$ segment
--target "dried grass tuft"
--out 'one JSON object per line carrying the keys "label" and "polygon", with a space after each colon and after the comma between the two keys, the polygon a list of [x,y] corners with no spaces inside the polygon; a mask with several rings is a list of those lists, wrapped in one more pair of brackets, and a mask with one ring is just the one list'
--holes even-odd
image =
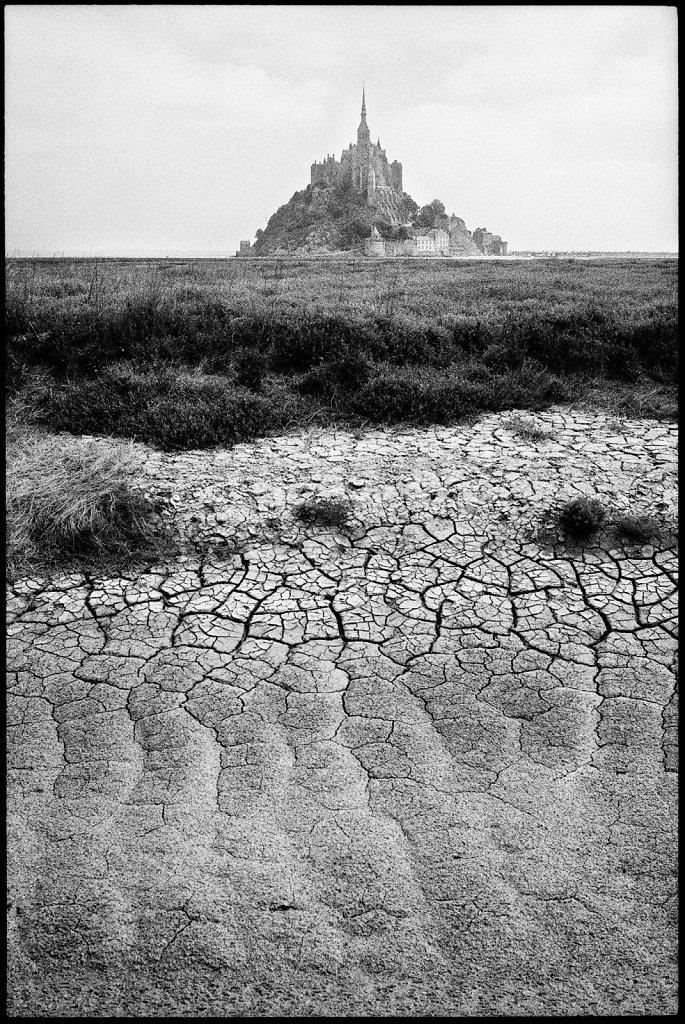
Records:
{"label": "dried grass tuft", "polygon": [[159,547],[161,533],[152,502],[133,486],[137,470],[137,461],[132,446],[120,443],[105,446],[91,440],[46,434],[31,428],[20,429],[16,424],[8,433],[6,499],[6,546],[9,577],[32,565],[61,565],[67,562],[84,564],[125,561],[153,554]]}

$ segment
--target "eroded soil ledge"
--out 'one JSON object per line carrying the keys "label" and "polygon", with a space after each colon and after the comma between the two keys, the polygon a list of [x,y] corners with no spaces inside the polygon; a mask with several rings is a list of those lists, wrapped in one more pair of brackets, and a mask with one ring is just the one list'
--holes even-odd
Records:
{"label": "eroded soil ledge", "polygon": [[[12,1016],[140,1016],[669,1014],[675,1012],[676,551],[668,525],[676,515],[675,426],[645,421],[617,423],[602,415],[552,411],[531,417],[547,438],[523,440],[501,414],[458,428],[307,434],[262,440],[225,451],[172,456],[145,449],[146,487],[167,502],[167,515],[196,545],[176,563],[125,580],[73,576],[16,582],[9,594],[9,741],[10,1007]],[[575,547],[555,529],[548,510],[582,494],[599,497],[610,512],[602,532]],[[349,524],[338,529],[299,521],[293,509],[315,496],[344,496],[352,503]],[[623,542],[611,525],[620,510],[661,515],[665,530],[649,544]]]}

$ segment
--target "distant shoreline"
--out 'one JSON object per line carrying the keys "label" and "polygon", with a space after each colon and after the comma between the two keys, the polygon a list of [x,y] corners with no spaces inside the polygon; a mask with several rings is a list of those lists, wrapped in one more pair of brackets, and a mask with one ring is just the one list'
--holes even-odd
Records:
{"label": "distant shoreline", "polygon": [[138,253],[73,253],[44,254],[38,253],[14,253],[6,255],[6,260],[155,260],[235,260],[263,263],[283,260],[338,262],[401,263],[422,264],[428,262],[465,262],[477,264],[485,262],[505,263],[526,260],[544,260],[661,259],[678,259],[680,254],[671,252],[613,252],[595,253],[573,252],[511,252],[507,256],[455,257],[369,257],[354,253],[310,254],[288,254],[257,257],[253,256],[237,256],[233,253],[220,254],[184,253]]}

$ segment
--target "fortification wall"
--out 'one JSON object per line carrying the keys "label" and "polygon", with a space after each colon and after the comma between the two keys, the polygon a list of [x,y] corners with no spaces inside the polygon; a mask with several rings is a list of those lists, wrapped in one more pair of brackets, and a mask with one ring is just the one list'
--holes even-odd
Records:
{"label": "fortification wall", "polygon": [[332,156],[327,156],[326,160],[321,162],[314,162],[311,166],[311,184],[321,183],[330,184],[336,184],[340,181],[341,173],[341,164]]}

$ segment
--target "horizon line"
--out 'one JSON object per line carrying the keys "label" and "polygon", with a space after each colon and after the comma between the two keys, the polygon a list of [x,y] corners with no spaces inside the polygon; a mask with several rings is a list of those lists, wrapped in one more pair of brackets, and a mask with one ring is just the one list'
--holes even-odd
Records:
{"label": "horizon line", "polygon": [[[5,259],[18,259],[103,258],[210,258],[236,258],[236,250],[164,250],[123,249],[110,251],[96,250],[55,250],[49,251],[27,250],[13,250],[5,252]],[[538,247],[530,247],[510,251],[508,255],[533,253],[562,254],[617,254],[624,255],[637,254],[679,256],[679,250],[657,249],[629,250],[620,249],[602,250],[585,248],[569,249]],[[302,258],[302,254],[292,253],[293,258]],[[333,255],[345,255],[344,250]],[[325,256],[332,254],[323,253],[316,255]]]}

